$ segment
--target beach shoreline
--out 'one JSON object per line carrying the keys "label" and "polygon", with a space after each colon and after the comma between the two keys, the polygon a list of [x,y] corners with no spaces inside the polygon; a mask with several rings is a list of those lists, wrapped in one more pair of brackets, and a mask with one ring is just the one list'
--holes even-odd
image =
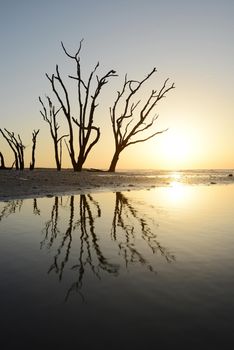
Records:
{"label": "beach shoreline", "polygon": [[120,191],[146,189],[162,186],[170,186],[177,182],[193,185],[199,184],[212,185],[219,183],[233,183],[233,177],[226,176],[222,178],[213,176],[199,177],[190,176],[174,172],[159,172],[153,175],[148,172],[126,171],[120,171],[113,173],[91,169],[80,172],[75,172],[71,169],[66,169],[59,171],[55,169],[46,169],[42,168],[31,171],[28,168],[22,171],[18,170],[4,170],[0,171],[0,201],[7,201],[13,199],[17,199],[47,197],[58,195],[76,194],[92,192],[109,191]]}
{"label": "beach shoreline", "polygon": [[89,171],[75,172],[69,169],[60,171],[59,172],[54,169],[36,169],[32,171],[27,169],[22,171],[10,170],[5,170],[0,172],[0,201],[5,201],[13,199],[17,199],[47,197],[58,195],[76,194],[92,192],[109,191],[119,191],[132,189],[149,188],[155,186],[155,179],[152,178],[132,176],[125,173],[111,173],[99,171]]}

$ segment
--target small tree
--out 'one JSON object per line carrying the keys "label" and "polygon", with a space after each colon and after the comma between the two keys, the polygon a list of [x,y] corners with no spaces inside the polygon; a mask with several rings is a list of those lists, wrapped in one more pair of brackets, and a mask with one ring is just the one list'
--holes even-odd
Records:
{"label": "small tree", "polygon": [[18,169],[23,170],[24,168],[24,151],[25,147],[22,142],[20,135],[18,133],[18,137],[15,137],[15,136],[14,132],[11,132],[4,128],[4,132],[1,128],[0,131],[2,135],[5,139],[12,150],[14,154],[15,160],[15,164],[17,171]]}
{"label": "small tree", "polygon": [[167,78],[159,91],[153,90],[146,101],[142,104],[140,109],[137,109],[141,102],[140,100],[134,103],[133,99],[144,83],[156,72],[156,68],[154,68],[142,81],[128,80],[126,74],[122,91],[118,91],[118,94],[113,106],[110,108],[110,112],[112,127],[115,143],[115,150],[108,172],[115,172],[120,153],[127,147],[134,144],[146,141],[166,131],[168,129],[154,132],[149,136],[144,136],[141,138],[134,138],[152,127],[158,118],[158,115],[155,115],[149,120],[151,114],[155,109],[158,102],[166,95],[168,91],[174,88],[174,83],[168,87],[167,86],[168,79]]}
{"label": "small tree", "polygon": [[40,130],[38,129],[36,132],[35,129],[32,133],[32,144],[33,142],[32,147],[32,160],[30,164],[30,170],[34,170],[35,164],[35,156],[36,142],[37,136]]}
{"label": "small tree", "polygon": [[[71,105],[68,91],[60,74],[58,66],[56,64],[56,74],[54,74],[50,77],[47,73],[46,75],[51,84],[54,93],[61,107],[67,121],[69,133],[69,140],[67,146],[69,154],[74,171],[81,171],[84,163],[86,161],[87,157],[91,150],[98,141],[100,137],[100,128],[94,125],[94,117],[96,108],[98,105],[97,100],[102,89],[110,77],[116,76],[115,71],[111,70],[109,71],[100,78],[96,75],[96,88],[91,89],[91,85],[95,73],[99,66],[99,62],[91,72],[87,81],[84,80],[81,73],[80,54],[82,43],[81,39],[78,50],[74,55],[69,53],[61,42],[63,50],[67,57],[74,61],[76,69],[76,72],[74,76],[69,75],[69,78],[76,81],[77,85],[79,114],[76,119],[72,114],[71,109]],[[78,127],[78,144],[79,148],[78,152],[78,156],[76,156],[76,151],[74,143],[74,132],[73,128],[74,124]],[[91,137],[94,133],[95,136]]]}
{"label": "small tree", "polygon": [[47,109],[43,102],[41,98],[39,96],[39,100],[42,106],[43,110],[40,111],[41,114],[45,122],[49,123],[50,133],[53,140],[55,158],[57,170],[59,171],[61,170],[62,156],[62,140],[63,138],[69,136],[67,135],[63,135],[59,138],[58,133],[59,125],[57,121],[57,116],[60,111],[62,107],[56,110],[51,100],[48,96],[46,96],[48,104],[48,111]]}

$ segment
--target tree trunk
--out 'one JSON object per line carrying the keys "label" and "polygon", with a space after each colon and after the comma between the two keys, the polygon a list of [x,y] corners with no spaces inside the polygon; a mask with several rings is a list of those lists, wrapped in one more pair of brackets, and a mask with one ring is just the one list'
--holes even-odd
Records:
{"label": "tree trunk", "polygon": [[117,150],[116,150],[112,159],[110,166],[108,170],[108,172],[115,172],[116,166],[119,159],[119,156],[121,151]]}
{"label": "tree trunk", "polygon": [[0,169],[5,169],[6,168],[5,165],[4,157],[2,153],[0,151]]}
{"label": "tree trunk", "polygon": [[[35,164],[35,152],[36,146],[37,136],[40,130],[38,128],[37,132],[35,129],[32,133],[32,144],[33,142],[32,147],[32,160],[30,164],[30,170],[34,170]],[[23,152],[22,153],[23,155]]]}
{"label": "tree trunk", "polygon": [[81,172],[82,171],[83,163],[82,159],[80,158],[79,158],[77,163],[73,166],[74,171],[77,172]]}
{"label": "tree trunk", "polygon": [[59,157],[58,149],[58,145],[56,140],[54,140],[54,144],[55,158],[56,163],[57,171],[60,171],[61,169],[61,163]]}
{"label": "tree trunk", "polygon": [[30,164],[30,170],[34,170],[35,164],[35,149],[36,145],[37,144],[33,143],[32,152],[32,160]]}

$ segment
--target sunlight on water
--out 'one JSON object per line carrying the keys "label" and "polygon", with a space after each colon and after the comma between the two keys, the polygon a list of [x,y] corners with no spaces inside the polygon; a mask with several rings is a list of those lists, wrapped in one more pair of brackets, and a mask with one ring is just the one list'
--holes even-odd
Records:
{"label": "sunlight on water", "polygon": [[[138,191],[99,193],[0,202],[0,279],[2,331],[2,342],[7,345],[4,349],[11,349],[26,342],[32,345],[39,329],[43,330],[38,344],[44,344],[70,347],[76,342],[77,328],[80,334],[79,345],[93,348],[102,333],[102,345],[106,348],[120,348],[123,341],[128,347],[149,346],[157,335],[157,344],[170,347],[176,342],[189,343],[194,336],[194,349],[209,344],[223,346],[223,338],[232,340],[234,321],[233,317],[234,305],[233,299],[234,285],[233,271],[234,225],[234,185],[208,186],[188,186],[179,182],[176,174],[170,186]],[[10,337],[13,328],[16,337]],[[121,330],[116,339],[116,329]]]}
{"label": "sunlight on water", "polygon": [[165,192],[166,192],[167,196],[169,201],[177,203],[182,201],[186,201],[188,198],[186,198],[189,193],[187,192],[188,187],[176,181],[172,181],[170,185],[171,186],[167,188]]}

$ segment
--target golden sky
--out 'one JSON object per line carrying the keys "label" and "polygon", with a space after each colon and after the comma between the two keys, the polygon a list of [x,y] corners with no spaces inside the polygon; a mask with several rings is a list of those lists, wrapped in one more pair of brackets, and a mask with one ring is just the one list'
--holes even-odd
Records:
{"label": "golden sky", "polygon": [[[108,108],[113,104],[117,90],[121,89],[125,73],[131,79],[142,80],[155,66],[158,72],[147,83],[142,93],[141,100],[147,99],[152,88],[159,89],[166,78],[175,83],[176,88],[168,93],[167,97],[160,102],[156,111],[160,115],[154,130],[168,129],[168,131],[145,143],[131,146],[122,153],[118,165],[118,169],[135,168],[167,169],[216,168],[234,168],[234,100],[233,96],[234,76],[234,2],[227,0],[220,1],[212,0],[174,0],[162,1],[158,0],[80,1],[69,0],[59,1],[21,1],[11,0],[1,5],[0,21],[1,51],[1,101],[0,126],[20,134],[26,147],[25,154],[26,166],[29,165],[31,154],[31,134],[33,129],[40,129],[36,158],[36,166],[51,167],[55,166],[52,144],[47,126],[40,117],[38,96],[53,95],[45,73],[53,74],[58,63],[69,90],[74,97],[74,116],[78,111],[74,90],[76,85],[65,77],[74,71],[75,66],[65,57],[60,45],[61,39],[70,51],[76,51],[81,38],[85,38],[81,54],[81,63],[85,76],[100,61],[100,75],[110,69],[115,69],[119,76],[113,79],[104,87],[99,99],[95,124],[101,128],[101,139],[91,153],[84,166],[108,169],[114,150],[114,145]],[[11,151],[1,136],[0,141],[0,149],[4,154],[8,166],[13,160]],[[63,168],[71,166],[64,146]],[[62,130],[65,126],[61,118]]]}

